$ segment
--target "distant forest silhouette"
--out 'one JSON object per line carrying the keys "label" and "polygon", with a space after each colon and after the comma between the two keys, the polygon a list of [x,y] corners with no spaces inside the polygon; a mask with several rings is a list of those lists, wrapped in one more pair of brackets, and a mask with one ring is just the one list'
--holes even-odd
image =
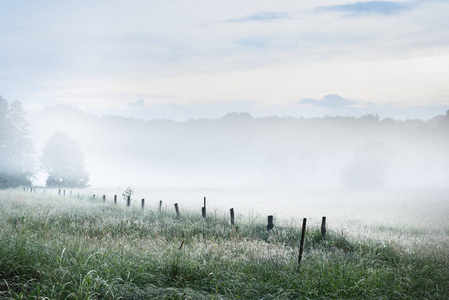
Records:
{"label": "distant forest silhouette", "polygon": [[145,120],[116,116],[99,116],[88,114],[69,106],[48,107],[30,119],[38,149],[56,131],[66,132],[78,141],[87,159],[87,166],[93,178],[105,172],[104,180],[116,184],[125,178],[138,184],[174,184],[235,185],[239,186],[260,185],[329,187],[343,186],[354,188],[377,188],[385,186],[443,186],[449,179],[449,111],[426,121],[415,119],[400,121],[389,118],[381,118],[377,115],[366,115],[358,118],[350,117],[328,116],[317,118],[275,117],[253,118],[250,114],[239,112],[230,113],[218,119],[194,119],[183,122],[164,120]]}

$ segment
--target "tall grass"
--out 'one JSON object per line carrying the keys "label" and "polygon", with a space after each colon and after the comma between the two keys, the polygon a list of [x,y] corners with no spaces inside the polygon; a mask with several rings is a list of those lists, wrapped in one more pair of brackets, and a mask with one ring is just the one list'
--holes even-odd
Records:
{"label": "tall grass", "polygon": [[[326,241],[321,241],[318,227],[308,228],[305,251],[299,272],[297,268],[298,246],[301,228],[293,222],[289,225],[276,227],[271,233],[266,231],[265,224],[252,220],[238,222],[236,227],[231,227],[225,217],[215,217],[203,220],[199,213],[182,212],[178,219],[172,211],[153,211],[136,207],[127,208],[85,198],[48,196],[11,191],[0,191],[0,298],[5,299],[302,299],[449,299],[449,258],[447,252],[436,243],[414,248],[389,240],[358,238],[347,233],[343,236],[329,229]],[[401,228],[405,239],[422,233]]]}

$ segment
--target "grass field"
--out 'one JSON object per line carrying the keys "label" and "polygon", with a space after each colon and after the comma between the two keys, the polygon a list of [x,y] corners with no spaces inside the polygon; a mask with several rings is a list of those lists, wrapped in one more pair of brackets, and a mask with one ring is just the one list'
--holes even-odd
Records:
{"label": "grass field", "polygon": [[99,199],[54,196],[20,191],[0,191],[0,299],[449,299],[449,226],[447,218],[434,226],[419,228],[378,223],[362,224],[356,222],[355,227],[367,229],[355,231],[329,228],[327,239],[321,242],[319,226],[307,227],[305,249],[299,272],[297,263],[301,228],[301,219],[280,223],[270,232],[266,231],[265,219],[248,217],[236,220],[236,227],[231,227],[225,214],[216,214],[204,221],[198,212],[182,211],[179,219],[172,210],[142,209],[138,206],[128,207],[103,202]]}

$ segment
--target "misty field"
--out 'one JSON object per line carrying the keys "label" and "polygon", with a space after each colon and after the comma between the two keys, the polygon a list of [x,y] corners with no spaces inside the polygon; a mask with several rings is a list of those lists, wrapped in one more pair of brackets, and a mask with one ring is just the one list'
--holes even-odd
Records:
{"label": "misty field", "polygon": [[[182,210],[178,219],[171,204],[158,211],[156,201],[148,202],[143,210],[138,204],[127,208],[122,199],[117,205],[87,196],[59,196],[38,190],[34,192],[0,190],[0,299],[7,299],[343,299],[449,299],[449,227],[447,198],[426,204],[420,219],[410,225],[401,217],[399,221],[391,223],[387,218],[370,217],[370,208],[354,207],[361,213],[357,219],[343,214],[330,216],[326,241],[321,240],[319,224],[312,218],[307,227],[304,254],[298,271],[298,255],[302,219],[288,216],[283,220],[275,215],[275,228],[268,233],[266,229],[266,217],[251,213],[237,215],[235,227],[231,227],[226,211],[210,211],[205,221],[197,210]],[[411,204],[397,205],[410,208]]]}

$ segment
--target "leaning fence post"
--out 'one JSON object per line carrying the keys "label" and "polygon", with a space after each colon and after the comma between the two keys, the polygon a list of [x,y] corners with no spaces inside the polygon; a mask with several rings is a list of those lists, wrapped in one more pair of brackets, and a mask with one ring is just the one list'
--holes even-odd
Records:
{"label": "leaning fence post", "polygon": [[322,217],[321,232],[321,239],[324,241],[326,237],[326,217],[324,216]]}
{"label": "leaning fence post", "polygon": [[179,211],[178,203],[175,203],[174,205],[176,213],[176,215],[179,219],[180,214]]}
{"label": "leaning fence post", "polygon": [[267,227],[266,225],[268,231],[272,230],[274,228],[273,219],[273,215],[269,215],[268,218],[268,222]]}
{"label": "leaning fence post", "polygon": [[234,226],[234,208],[231,208],[230,211],[231,225],[232,226]]}
{"label": "leaning fence post", "polygon": [[301,235],[300,246],[298,258],[298,272],[300,268],[300,265],[302,258],[304,242],[305,238],[306,224],[307,219],[305,218],[303,218],[302,231]]}

